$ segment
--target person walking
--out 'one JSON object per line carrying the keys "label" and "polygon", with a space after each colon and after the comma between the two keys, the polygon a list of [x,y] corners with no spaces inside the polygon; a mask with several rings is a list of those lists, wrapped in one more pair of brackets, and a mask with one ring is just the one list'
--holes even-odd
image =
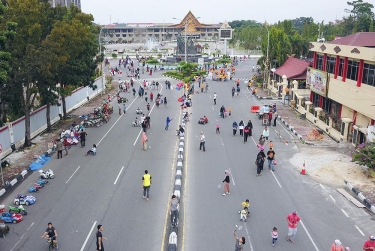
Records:
{"label": "person walking", "polygon": [[145,120],[147,125],[148,130],[150,128],[151,120],[149,113],[148,113],[146,117],[145,116]]}
{"label": "person walking", "polygon": [[236,240],[235,247],[235,251],[241,251],[245,250],[243,248],[245,244],[245,237],[238,238],[236,234],[236,230],[234,230],[233,235],[234,233],[234,237]]}
{"label": "person walking", "polygon": [[103,240],[107,240],[107,238],[102,236],[103,227],[100,223],[97,227],[98,230],[96,234],[96,241],[97,251],[104,251]]}
{"label": "person walking", "polygon": [[249,128],[249,135],[247,136],[252,137],[253,124],[252,123],[250,119],[247,124],[247,125]]}
{"label": "person walking", "polygon": [[173,119],[168,117],[170,116],[167,116],[166,121],[166,125],[165,130],[168,130],[169,126],[169,124],[172,120]]}
{"label": "person walking", "polygon": [[62,158],[62,156],[63,144],[61,139],[59,139],[56,144],[57,158],[58,159]]}
{"label": "person walking", "polygon": [[233,132],[233,136],[235,136],[237,132],[238,125],[237,124],[235,120],[232,125]]}
{"label": "person walking", "polygon": [[218,120],[216,123],[216,134],[220,134],[220,126]]}
{"label": "person walking", "polygon": [[126,114],[126,105],[124,101],[122,106],[123,114]]}
{"label": "person walking", "polygon": [[149,201],[149,196],[150,186],[152,183],[152,178],[150,174],[149,175],[148,170],[145,170],[144,173],[145,173],[142,178],[142,183],[143,195],[143,199],[146,199],[146,201]]}
{"label": "person walking", "polygon": [[229,178],[230,172],[227,170],[225,170],[225,177],[223,181],[224,185],[224,191],[223,196],[227,195],[228,194],[229,196],[230,192],[230,186],[229,188],[230,180],[230,176]]}
{"label": "person walking", "polygon": [[81,130],[80,135],[81,147],[82,149],[85,145],[85,141],[87,134],[85,131]]}
{"label": "person walking", "polygon": [[260,151],[257,156],[255,162],[255,164],[257,168],[257,173],[256,177],[261,176],[261,172],[263,169],[264,162],[265,160],[265,156],[263,151]]}
{"label": "person walking", "polygon": [[297,211],[293,211],[292,213],[288,215],[286,219],[288,223],[288,234],[286,238],[286,240],[292,242],[293,244],[296,236],[297,230],[297,226],[300,221],[300,217],[297,215]]}
{"label": "person walking", "polygon": [[243,136],[244,123],[242,119],[239,123],[239,130],[240,136]]}
{"label": "person walking", "polygon": [[249,134],[249,130],[248,126],[245,126],[244,129],[244,145],[247,141],[247,139]]}
{"label": "person walking", "polygon": [[261,135],[259,140],[258,143],[257,147],[262,151],[264,150],[265,144],[265,139],[263,135]]}
{"label": "person walking", "polygon": [[269,111],[268,115],[269,117],[268,125],[271,126],[272,119],[272,115],[273,115],[272,111]]}
{"label": "person walking", "polygon": [[202,132],[201,130],[199,139],[200,143],[200,147],[199,150],[202,150],[202,148],[205,153],[205,135],[203,134],[203,130]]}
{"label": "person walking", "polygon": [[268,141],[269,133],[269,132],[267,125],[263,131],[262,135],[263,135],[266,141]]}
{"label": "person walking", "polygon": [[119,115],[123,114],[121,113],[122,105],[121,107],[121,102],[119,99],[118,103]]}
{"label": "person walking", "polygon": [[336,239],[332,245],[330,251],[345,251],[345,250],[341,242],[339,241],[341,240]]}
{"label": "person walking", "polygon": [[274,170],[274,165],[275,157],[275,153],[273,149],[271,147],[267,153],[267,157],[269,170],[275,171]]}
{"label": "person walking", "polygon": [[276,121],[278,117],[278,115],[276,111],[273,112],[273,117],[274,121],[273,122],[273,126],[276,127]]}
{"label": "person walking", "polygon": [[214,92],[213,97],[214,105],[216,105],[216,102],[217,96],[216,92]]}
{"label": "person walking", "polygon": [[278,236],[278,231],[276,227],[275,226],[271,232],[272,240],[272,244],[274,247],[277,240]]}
{"label": "person walking", "polygon": [[148,140],[146,132],[143,132],[142,135],[142,146],[144,151],[147,151],[148,144]]}
{"label": "person walking", "polygon": [[363,250],[371,250],[371,251],[375,250],[375,236],[373,235],[369,237],[369,240],[368,240],[364,243]]}
{"label": "person walking", "polygon": [[179,214],[179,202],[176,196],[177,195],[172,195],[170,203],[171,209],[171,213],[170,211],[171,217],[171,222],[173,226],[176,226],[177,220],[178,222]]}
{"label": "person walking", "polygon": [[68,143],[67,138],[68,137],[64,136],[64,140],[63,143],[65,151],[66,152],[65,155],[66,157],[68,155],[69,145],[69,141]]}
{"label": "person walking", "polygon": [[225,114],[225,107],[222,105],[220,109],[220,115],[224,120]]}

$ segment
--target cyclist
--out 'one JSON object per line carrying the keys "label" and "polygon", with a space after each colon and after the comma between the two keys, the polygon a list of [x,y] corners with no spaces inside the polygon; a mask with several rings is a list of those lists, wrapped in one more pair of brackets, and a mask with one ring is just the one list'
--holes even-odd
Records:
{"label": "cyclist", "polygon": [[53,245],[57,250],[58,248],[56,237],[58,236],[56,230],[53,226],[51,222],[50,223],[49,221],[48,226],[45,232],[41,237],[42,238],[51,238],[52,243],[53,241]]}

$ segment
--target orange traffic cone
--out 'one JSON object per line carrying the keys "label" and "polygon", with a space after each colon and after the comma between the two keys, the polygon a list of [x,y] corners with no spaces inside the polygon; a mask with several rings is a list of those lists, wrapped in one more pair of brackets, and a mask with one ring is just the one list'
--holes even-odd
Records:
{"label": "orange traffic cone", "polygon": [[302,175],[306,175],[305,162],[303,164],[302,170],[300,174]]}

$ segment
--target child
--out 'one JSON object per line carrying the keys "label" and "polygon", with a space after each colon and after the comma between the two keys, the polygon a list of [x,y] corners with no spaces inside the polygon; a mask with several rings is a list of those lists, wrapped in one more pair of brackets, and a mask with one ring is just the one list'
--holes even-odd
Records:
{"label": "child", "polygon": [[270,141],[269,146],[270,150],[271,148],[274,149],[274,145],[272,141]]}
{"label": "child", "polygon": [[246,207],[242,210],[241,211],[240,220],[246,222],[247,222],[248,208]]}
{"label": "child", "polygon": [[272,239],[272,243],[274,247],[275,245],[276,240],[277,242],[278,235],[278,231],[276,227],[274,227],[271,233]]}
{"label": "child", "polygon": [[[246,201],[242,202],[241,205],[244,210],[246,208],[247,213],[246,216],[249,217],[250,215],[249,207],[250,207],[249,199],[246,199]],[[241,211],[238,212],[241,213]]]}
{"label": "child", "polygon": [[228,113],[229,119],[231,117],[232,109],[230,106],[228,109]]}
{"label": "child", "polygon": [[96,144],[93,144],[93,145],[92,149],[87,152],[86,153],[87,156],[89,154],[96,155]]}

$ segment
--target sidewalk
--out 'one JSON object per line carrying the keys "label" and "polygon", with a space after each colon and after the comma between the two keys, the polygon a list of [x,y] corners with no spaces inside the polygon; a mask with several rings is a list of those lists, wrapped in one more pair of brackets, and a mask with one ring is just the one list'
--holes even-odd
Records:
{"label": "sidewalk", "polygon": [[[375,205],[375,177],[369,176],[368,168],[359,165],[353,162],[350,153],[354,148],[351,143],[338,143],[326,134],[320,134],[312,123],[307,120],[303,120],[299,118],[299,113],[292,110],[287,101],[284,106],[284,100],[270,99],[266,102],[271,104],[276,103],[278,115],[304,139],[295,141],[299,148],[299,153],[295,154],[289,161],[293,166],[296,171],[300,172],[305,161],[307,175],[318,182],[332,186],[341,187],[346,187],[345,180],[349,181],[356,189],[360,190],[365,197],[370,201],[372,205]],[[267,92],[259,88],[258,93],[259,97],[267,97]]]}
{"label": "sidewalk", "polygon": [[[52,132],[45,132],[36,137],[32,141],[32,146],[25,149],[18,149],[3,159],[3,161],[6,160],[10,163],[10,166],[3,169],[4,182],[8,181],[9,182],[21,174],[22,171],[28,169],[30,164],[35,161],[38,157],[46,152],[48,148],[48,143],[49,143],[58,138],[62,130],[68,129],[75,120],[78,123],[82,121],[79,117],[79,115],[87,114],[93,112],[94,108],[99,106],[103,98],[107,99],[107,94],[114,95],[117,91],[117,87],[114,86],[111,91],[107,91],[105,95],[99,95],[88,102],[84,105],[72,111],[68,116],[68,120],[61,120],[52,126]],[[118,106],[114,107],[114,112],[117,112],[117,107]],[[0,190],[3,188],[0,184]]]}

